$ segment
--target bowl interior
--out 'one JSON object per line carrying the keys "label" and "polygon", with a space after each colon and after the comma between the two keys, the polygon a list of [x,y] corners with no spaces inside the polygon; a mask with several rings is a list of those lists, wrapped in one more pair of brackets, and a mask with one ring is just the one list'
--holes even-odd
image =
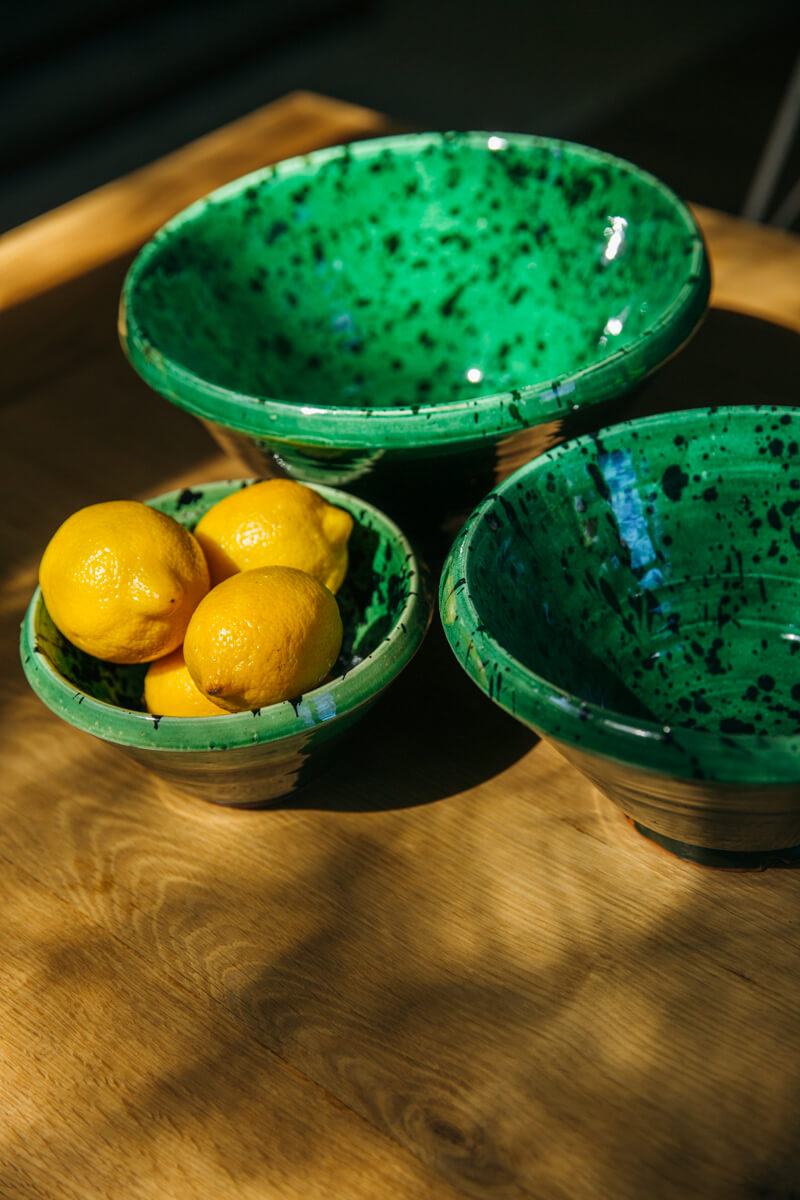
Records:
{"label": "bowl interior", "polygon": [[324,407],[384,408],[442,405],[537,384],[593,365],[636,343],[664,322],[679,293],[699,280],[702,244],[689,213],[670,191],[646,173],[592,149],[530,136],[413,135],[357,144],[289,161],[223,188],[176,218],[144,251],[126,285],[126,325],[129,341],[146,344],[145,354],[168,360],[202,381],[240,394]]}
{"label": "bowl interior", "polygon": [[[355,519],[349,546],[349,570],[337,597],[344,625],[344,641],[331,681],[308,695],[337,696],[333,706],[323,697],[312,715],[322,721],[368,699],[371,691],[379,691],[391,678],[392,670],[381,663],[383,650],[403,635],[401,623],[409,624],[408,642],[417,645],[427,624],[416,561],[403,535],[381,512],[350,496],[320,486],[319,491],[333,503],[348,509]],[[215,745],[253,741],[254,728],[251,713],[208,718],[154,718],[145,712],[142,692],[147,665],[119,665],[103,662],[77,649],[55,628],[38,590],[23,628],[23,657],[27,643],[36,661],[35,673],[28,658],[26,669],[35,688],[75,723],[124,742],[145,743],[154,722],[159,730],[159,745],[170,746],[170,728],[175,731],[175,749],[184,745],[186,729],[198,731],[199,743],[211,735]],[[148,502],[192,529],[210,506],[250,481],[231,481],[172,492]],[[257,737],[277,737],[296,728],[297,702],[286,702],[261,711],[272,719],[260,723]]]}
{"label": "bowl interior", "polygon": [[622,724],[734,735],[780,736],[800,734],[800,414],[796,410],[752,408],[676,413],[623,424],[565,444],[522,469],[484,503],[468,529],[464,577],[482,655],[497,654],[496,694],[505,675],[520,666],[527,686],[547,699],[554,711],[569,698],[619,715]]}

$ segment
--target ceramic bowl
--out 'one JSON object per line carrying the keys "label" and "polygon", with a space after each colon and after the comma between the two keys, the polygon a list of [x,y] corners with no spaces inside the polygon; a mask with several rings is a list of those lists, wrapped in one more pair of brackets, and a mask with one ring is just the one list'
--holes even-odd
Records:
{"label": "ceramic bowl", "polygon": [[541,137],[470,133],[405,135],[328,149],[280,163],[225,186],[178,215],[140,252],[124,284],[119,323],[122,342],[133,366],[154,389],[206,422],[227,450],[233,449],[261,474],[279,473],[358,491],[395,513],[409,504],[428,515],[445,508],[465,514],[503,475],[568,434],[603,425],[602,405],[631,391],[689,338],[707,308],[710,272],[701,235],[689,210],[664,184],[635,166],[594,149]]}
{"label": "ceramic bowl", "polygon": [[[145,666],[113,666],[78,651],[54,628],[38,588],[31,601],[21,630],[21,656],[28,681],[45,704],[69,723],[128,752],[178,789],[219,804],[256,808],[275,802],[319,774],[342,739],[417,652],[429,622],[433,602],[425,570],[401,530],[378,510],[354,497],[320,487],[321,494],[353,515],[355,524],[350,541],[350,564],[346,580],[337,595],[345,628],[343,648],[331,681],[302,696],[255,711],[211,717],[183,718],[150,716],[141,701]],[[192,528],[209,507],[246,481],[230,481],[169,493],[149,502]]]}
{"label": "ceramic bowl", "polygon": [[565,443],[523,467],[482,502],[455,541],[441,579],[440,606],[447,638],[470,677],[500,706],[549,740],[647,834],[686,857],[733,866],[797,847],[800,833],[800,409],[750,407],[681,412],[634,420]]}

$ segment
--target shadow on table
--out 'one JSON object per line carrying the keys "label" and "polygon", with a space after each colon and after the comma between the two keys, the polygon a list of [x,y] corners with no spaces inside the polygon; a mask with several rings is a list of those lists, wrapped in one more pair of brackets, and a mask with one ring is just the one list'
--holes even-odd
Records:
{"label": "shadow on table", "polygon": [[436,613],[422,647],[408,668],[378,700],[375,707],[350,733],[326,774],[279,804],[278,808],[354,812],[365,812],[416,807],[462,792],[498,775],[529,751],[538,741],[536,734],[499,709],[472,683],[450,650]]}
{"label": "shadow on table", "polygon": [[[79,1188],[97,1154],[164,1174],[170,1153],[187,1163],[186,1145],[198,1141],[236,1184],[256,1180],[268,1191],[280,1177],[331,1186],[330,1167],[350,1161],[352,1194],[362,1196],[357,1173],[395,1162],[401,1181],[415,1158],[436,1176],[421,1171],[418,1196],[516,1198],[725,1196],[751,1200],[791,1200],[799,1177],[800,1038],[789,983],[796,973],[798,900],[784,875],[770,897],[760,897],[764,877],[708,873],[664,857],[619,822],[597,821],[586,789],[568,806],[582,817],[583,832],[543,805],[507,805],[503,824],[476,797],[418,814],[385,812],[366,824],[346,814],[233,813],[133,799],[116,814],[74,813],[67,844],[61,827],[47,837],[44,809],[25,816],[45,831],[36,853],[51,856],[47,885],[91,918],[71,942],[56,923],[49,938],[37,925],[27,935],[37,947],[15,1003],[46,996],[45,1029],[58,1025],[60,1056],[78,1063],[76,1079],[112,1078],[96,1102],[81,1109],[76,1138],[32,1118],[30,1135]],[[15,1194],[14,1150],[0,1133],[0,1194]],[[73,1104],[70,1077],[49,1081],[54,1103]],[[249,1141],[274,1147],[272,1156],[241,1154]],[[24,929],[25,910],[8,906],[3,919]],[[373,1129],[391,1140],[369,1162]],[[363,1119],[337,1126],[331,1110]],[[410,1195],[397,1180],[387,1195]],[[342,1178],[332,1194],[351,1195]],[[163,977],[158,1005],[148,1002]]]}
{"label": "shadow on table", "polygon": [[[602,425],[608,425],[635,418],[676,411],[718,406],[775,405],[795,405],[798,400],[798,376],[800,372],[800,336],[794,331],[758,318],[722,309],[710,309],[692,339],[633,393],[605,403],[602,408]],[[566,420],[565,438],[593,431],[592,408],[577,412]]]}
{"label": "shadow on table", "polygon": [[[778,958],[755,952],[725,912],[726,902],[738,910],[734,880],[714,882],[672,864],[669,900],[648,871],[627,860],[629,879],[619,877],[621,864],[587,844],[582,865],[562,858],[564,841],[537,823],[538,848],[528,843],[533,824],[508,827],[505,838],[525,848],[516,859],[472,809],[444,829],[454,841],[443,856],[438,831],[408,853],[408,840],[338,853],[312,884],[330,921],[268,969],[239,1000],[261,1029],[266,1022],[282,1053],[381,1128],[469,1196],[643,1196],[721,1195],[790,1200],[800,1174],[794,1107],[800,1100],[800,1071],[746,1055],[740,1040],[774,1020],[775,1047],[796,1044],[796,1023],[780,1000],[795,952],[775,946],[765,910],[754,913],[750,935],[768,937]],[[326,997],[297,996],[297,989],[310,976],[326,980]],[[608,870],[613,884],[601,887],[594,873]],[[767,1082],[774,1070],[782,1080],[777,1090]],[[641,845],[641,864],[649,861],[650,846]]]}
{"label": "shadow on table", "polygon": [[[619,813],[581,780],[560,796],[507,794],[488,801],[477,785],[531,747],[533,738],[473,688],[435,626],[429,644],[365,723],[363,756],[293,810],[238,812],[169,797],[112,750],[68,730],[50,733],[27,706],[26,744],[37,771],[16,770],[0,805],[3,945],[11,980],[9,1032],[35,1024],[37,1043],[58,1046],[60,1069],[48,1064],[48,1095],[66,1121],[53,1123],[53,1109],[30,1116],[23,1141],[15,1140],[20,1118],[0,1130],[0,1195],[16,1195],[20,1178],[56,1163],[80,1191],[97,1167],[148,1171],[155,1190],[196,1143],[240,1185],[249,1180],[274,1191],[276,1170],[312,1195],[335,1167],[344,1172],[332,1193],[363,1196],[356,1179],[397,1159],[397,1172],[420,1171],[418,1195],[520,1198],[725,1196],[751,1200],[788,1200],[799,1174],[800,1036],[793,1002],[800,912],[791,874],[735,875],[705,871],[671,858],[633,833]],[[440,731],[433,720],[443,703],[446,715],[434,753],[413,744]],[[374,1129],[390,1141],[371,1159]],[[364,803],[347,805],[355,777]],[[384,1194],[412,1195],[396,1182]],[[449,794],[450,802],[413,807]]]}
{"label": "shadow on table", "polygon": [[721,309],[710,309],[695,337],[653,377],[643,387],[631,403],[631,416],[646,416],[658,413],[711,406],[764,404],[773,405],[795,405],[798,401],[798,378],[800,374],[800,337],[796,332],[760,319]]}

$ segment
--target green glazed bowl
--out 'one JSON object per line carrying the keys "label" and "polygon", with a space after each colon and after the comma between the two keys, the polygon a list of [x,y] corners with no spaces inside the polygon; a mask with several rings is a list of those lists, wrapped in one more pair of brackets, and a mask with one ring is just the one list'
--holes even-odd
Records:
{"label": "green glazed bowl", "polygon": [[632,391],[690,338],[708,306],[709,267],[701,235],[688,208],[661,182],[633,165],[587,147],[534,136],[430,133],[380,139],[328,149],[280,163],[222,187],[171,220],[137,256],[123,288],[119,324],[122,343],[136,371],[157,391],[207,423],[226,449],[233,449],[261,474],[287,473],[303,481],[327,483],[373,497],[390,511],[467,512],[500,478],[564,436],[609,423],[602,406]]}
{"label": "green glazed bowl", "polygon": [[471,678],[497,704],[549,740],[646,833],[679,854],[719,865],[750,865],[800,844],[800,409],[748,407],[681,412],[634,420],[565,443],[523,467],[480,503],[452,546],[441,580],[440,609],[450,646]]}
{"label": "green glazed bowl", "polygon": [[[331,680],[305,695],[252,712],[193,718],[157,717],[145,712],[141,697],[146,666],[115,666],[80,652],[55,629],[38,588],[32,598],[21,629],[21,657],[28,682],[45,704],[67,722],[105,741],[117,745],[180,790],[218,804],[257,808],[277,801],[318,775],[345,733],[350,730],[412,658],[422,642],[430,620],[432,600],[426,572],[401,530],[379,510],[351,496],[320,487],[322,495],[354,516],[348,575],[337,596],[344,623],[344,644]],[[251,480],[207,484],[163,495],[148,502],[192,529],[208,507]]]}

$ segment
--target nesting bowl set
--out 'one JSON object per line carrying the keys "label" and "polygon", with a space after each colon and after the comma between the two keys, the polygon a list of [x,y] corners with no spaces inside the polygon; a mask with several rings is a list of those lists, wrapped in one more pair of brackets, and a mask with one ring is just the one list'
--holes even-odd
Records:
{"label": "nesting bowl set", "polygon": [[[793,410],[712,408],[629,421],[619,418],[634,391],[689,339],[706,311],[711,280],[703,241],[689,210],[665,185],[633,165],[586,147],[521,134],[410,134],[327,149],[269,167],[219,189],[172,219],[144,248],[129,271],[120,304],[120,337],[131,364],[152,388],[202,421],[259,476],[289,475],[350,511],[355,519],[349,576],[339,595],[346,640],[333,680],[297,700],[223,718],[156,718],[140,710],[141,670],[99,664],[64,642],[36,592],[22,627],[22,655],[29,681],[47,705],[73,724],[127,750],[180,788],[220,804],[272,804],[324,767],[329,751],[411,659],[423,639],[433,609],[430,576],[413,545],[425,525],[449,531],[450,547],[438,583],[444,633],[467,674],[496,704],[549,740],[649,836],[689,858],[761,855],[800,845],[800,619],[797,606],[800,533],[800,417]],[[152,503],[192,528],[206,509],[241,481],[162,496]]]}

